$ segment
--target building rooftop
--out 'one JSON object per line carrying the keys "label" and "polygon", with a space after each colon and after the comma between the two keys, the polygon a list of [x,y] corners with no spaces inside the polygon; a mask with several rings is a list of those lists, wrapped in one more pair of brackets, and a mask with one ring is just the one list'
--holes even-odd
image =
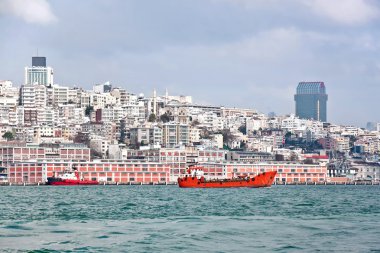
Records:
{"label": "building rooftop", "polygon": [[324,83],[325,82],[300,82],[297,87],[297,94],[326,94],[326,89]]}

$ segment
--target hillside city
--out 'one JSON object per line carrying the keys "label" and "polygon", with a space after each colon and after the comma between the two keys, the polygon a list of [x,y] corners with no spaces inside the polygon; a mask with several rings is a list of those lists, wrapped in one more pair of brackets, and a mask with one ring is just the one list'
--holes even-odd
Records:
{"label": "hillside city", "polygon": [[[327,122],[325,85],[321,82],[300,82],[294,99],[298,104],[295,114],[286,115],[264,114],[253,109],[194,104],[191,95],[157,94],[154,89],[151,94],[135,94],[128,90],[108,82],[94,85],[92,90],[55,84],[53,67],[47,67],[45,57],[33,57],[32,66],[25,68],[25,83],[18,88],[10,80],[0,81],[0,178],[1,182],[24,183],[41,183],[55,171],[67,169],[74,164],[85,178],[92,178],[109,183],[174,183],[177,177],[184,174],[189,165],[200,164],[205,168],[205,175],[211,178],[228,178],[240,175],[250,175],[277,169],[276,183],[320,183],[379,182],[380,165],[378,156],[380,152],[380,123],[368,123],[366,129],[354,126],[339,125]],[[310,113],[318,116],[307,116],[314,104],[309,106],[303,101],[301,87],[312,90],[307,94],[314,94],[313,88],[323,89],[324,101],[318,99],[317,110]]]}

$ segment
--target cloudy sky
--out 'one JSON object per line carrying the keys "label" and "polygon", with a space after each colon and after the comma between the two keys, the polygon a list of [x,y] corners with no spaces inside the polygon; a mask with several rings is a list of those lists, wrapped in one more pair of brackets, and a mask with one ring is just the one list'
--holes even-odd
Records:
{"label": "cloudy sky", "polygon": [[17,86],[23,83],[24,67],[31,64],[31,56],[36,55],[37,48],[40,55],[47,57],[48,63],[55,71],[55,82],[62,85],[79,86],[89,89],[95,83],[110,81],[116,86],[121,86],[134,93],[152,94],[154,87],[160,95],[167,89],[171,95],[192,95],[195,103],[253,108],[265,113],[273,111],[279,114],[294,113],[294,92],[299,81],[324,81],[329,95],[328,108],[328,122],[365,126],[367,121],[380,122],[380,2],[375,0],[113,0],[61,0],[0,0],[0,79],[12,80]]}

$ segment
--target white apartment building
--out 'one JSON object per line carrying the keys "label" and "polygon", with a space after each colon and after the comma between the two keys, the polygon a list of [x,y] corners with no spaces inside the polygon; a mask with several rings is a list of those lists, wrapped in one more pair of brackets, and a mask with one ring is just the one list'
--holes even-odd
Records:
{"label": "white apartment building", "polygon": [[83,108],[77,108],[75,104],[65,104],[63,105],[59,105],[58,107],[59,113],[59,117],[61,121],[60,123],[71,124],[79,124],[84,123],[85,117],[85,109]]}
{"label": "white apartment building", "polygon": [[69,88],[68,91],[68,103],[71,104],[76,104],[76,105],[80,104],[79,97],[78,93],[81,92],[77,89],[73,88]]}
{"label": "white apartment building", "polygon": [[99,138],[95,138],[91,139],[89,144],[90,148],[95,150],[97,152],[101,154],[102,158],[105,157],[106,157],[108,149],[109,143],[106,139],[97,137]]}
{"label": "white apartment building", "polygon": [[100,94],[110,92],[112,90],[112,86],[110,82],[108,81],[102,84],[95,84],[93,87],[93,92]]}
{"label": "white apartment building", "polygon": [[13,85],[11,81],[7,80],[0,80],[0,96],[3,96],[14,97],[18,98],[19,94],[19,90],[17,87],[13,87]]}
{"label": "white apartment building", "polygon": [[67,104],[69,100],[69,87],[57,85],[52,85],[50,94],[51,98],[51,101],[53,106],[57,106],[63,104]]}
{"label": "white apartment building", "polygon": [[35,109],[37,109],[37,123],[40,125],[47,125],[52,126],[62,122],[60,121],[63,120],[59,118],[59,114],[58,110],[51,107],[40,107]]}
{"label": "white apartment building", "polygon": [[138,127],[134,128],[131,128],[130,131],[130,143],[134,146],[144,145],[148,145],[150,142],[150,133],[149,135],[150,128],[146,127]]}
{"label": "white apartment building", "polygon": [[51,126],[43,125],[35,129],[35,135],[37,138],[46,137],[54,137],[54,134],[55,130],[53,126]]}
{"label": "white apartment building", "polygon": [[200,124],[200,126],[205,127],[211,130],[215,131],[222,130],[223,128],[223,122],[224,124],[223,118],[219,117],[218,117],[216,113],[211,111],[207,111],[209,112],[201,112],[197,114],[192,114],[193,120],[197,120]]}
{"label": "white apartment building", "polygon": [[8,80],[0,80],[0,95],[4,95],[4,93],[13,86],[12,82]]}
{"label": "white apartment building", "polygon": [[229,108],[221,107],[221,116],[224,117],[239,117],[241,116],[246,117],[250,117],[257,116],[257,112],[255,109],[237,108]]}
{"label": "white apartment building", "polygon": [[201,130],[199,128],[195,127],[190,127],[189,130],[189,135],[190,143],[199,142],[200,140],[200,134]]}
{"label": "white apartment building", "polygon": [[153,126],[152,126],[149,134],[150,136],[150,144],[157,145],[161,145],[162,143],[162,129],[159,127],[155,125]]}
{"label": "white apartment building", "polygon": [[9,108],[7,109],[13,108],[18,105],[18,99],[17,97],[9,96],[1,96],[0,94],[0,108]]}
{"label": "white apartment building", "polygon": [[109,93],[100,93],[102,94],[97,93],[93,93],[91,94],[90,95],[90,105],[94,107],[94,109],[99,109],[104,108],[108,105],[116,105],[117,99],[114,97]]}
{"label": "white apartment building", "polygon": [[116,137],[116,124],[113,122],[103,122],[101,123],[89,122],[81,125],[83,133],[84,132],[88,132],[93,136],[100,136],[104,137],[108,140],[111,141],[115,139]]}
{"label": "white apartment building", "polygon": [[78,132],[82,131],[82,129],[81,125],[77,124],[73,124],[75,125],[66,125],[62,126],[62,136],[67,140],[74,139]]}
{"label": "white apartment building", "polygon": [[0,107],[0,124],[9,124],[9,110],[8,108]]}
{"label": "white apartment building", "polygon": [[125,114],[128,119],[132,119],[136,121],[143,120],[145,120],[145,116],[146,118],[144,103],[141,101],[140,101],[135,104],[132,104],[124,105],[121,107],[125,110]]}
{"label": "white apartment building", "polygon": [[97,109],[101,112],[98,113],[101,113],[101,121],[104,122],[113,122],[117,121],[117,122],[126,117],[127,114],[125,110],[120,106],[109,106],[111,107],[106,107],[101,109]]}
{"label": "white apartment building", "polygon": [[150,144],[153,145],[160,145],[162,142],[162,129],[155,125],[153,125],[149,127],[139,127],[131,128],[130,131],[130,143],[133,145],[137,146],[141,144],[146,145]]}
{"label": "white apartment building", "polygon": [[190,141],[189,130],[189,126],[184,124],[175,123],[171,122],[172,123],[167,123],[163,124],[163,130],[162,128],[163,133],[162,135],[163,139],[162,144],[166,147],[173,147],[177,145],[188,145]]}
{"label": "white apartment building", "polygon": [[350,148],[349,143],[349,137],[347,137],[341,136],[343,137],[339,137],[335,138],[335,139],[337,143],[337,150],[341,152],[345,152],[349,151]]}
{"label": "white apartment building", "polygon": [[20,97],[21,105],[22,105],[26,108],[32,108],[45,107],[47,104],[47,88],[43,85],[34,85],[26,84],[21,87],[20,93]]}
{"label": "white apartment building", "polygon": [[364,134],[364,130],[361,129],[357,127],[353,126],[345,126],[342,128],[342,132],[341,135],[344,136],[357,136],[361,134]]}
{"label": "white apartment building", "polygon": [[24,107],[21,106],[17,106],[15,107],[9,111],[9,124],[13,126],[19,126],[24,125]]}
{"label": "white apartment building", "polygon": [[224,122],[223,128],[226,129],[238,129],[241,125],[245,125],[246,123],[246,117],[244,116],[240,116],[234,115],[236,116],[230,116],[224,117]]}
{"label": "white apartment building", "polygon": [[79,103],[81,108],[87,108],[85,107],[90,106],[90,94],[84,91],[81,91],[79,95]]}
{"label": "white apartment building", "polygon": [[250,118],[247,118],[246,123],[246,129],[247,133],[252,133],[253,131],[257,131],[260,129],[264,129],[268,127],[267,120],[262,118],[254,117]]}

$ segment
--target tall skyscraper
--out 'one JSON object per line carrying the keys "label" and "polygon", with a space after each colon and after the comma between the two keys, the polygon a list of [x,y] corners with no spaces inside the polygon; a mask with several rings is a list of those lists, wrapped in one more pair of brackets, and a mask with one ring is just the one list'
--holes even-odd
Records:
{"label": "tall skyscraper", "polygon": [[324,82],[300,82],[297,87],[296,93],[294,97],[296,105],[296,116],[305,119],[312,119],[324,122],[328,121],[327,120],[327,105],[328,95],[326,94],[326,90]]}
{"label": "tall skyscraper", "polygon": [[33,84],[49,86],[54,84],[53,79],[53,70],[51,67],[47,67],[46,64],[46,57],[32,57],[32,67],[25,67],[25,84],[30,84],[35,85]]}

